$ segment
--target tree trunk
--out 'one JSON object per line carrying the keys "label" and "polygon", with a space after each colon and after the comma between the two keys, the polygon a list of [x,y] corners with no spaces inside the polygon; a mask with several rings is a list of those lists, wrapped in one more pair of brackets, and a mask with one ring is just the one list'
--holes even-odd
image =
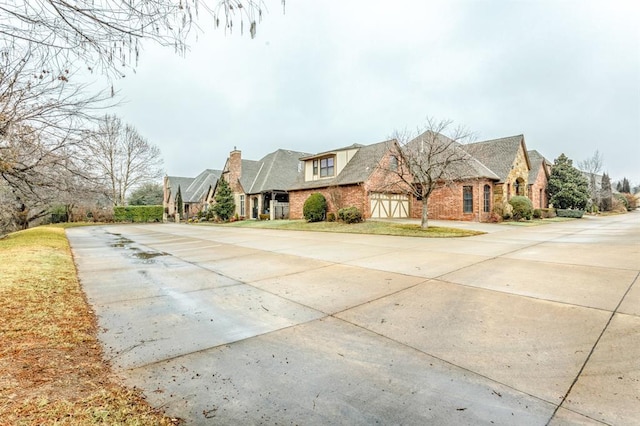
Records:
{"label": "tree trunk", "polygon": [[427,229],[428,227],[428,197],[423,196],[422,201],[422,207],[421,228],[423,229]]}

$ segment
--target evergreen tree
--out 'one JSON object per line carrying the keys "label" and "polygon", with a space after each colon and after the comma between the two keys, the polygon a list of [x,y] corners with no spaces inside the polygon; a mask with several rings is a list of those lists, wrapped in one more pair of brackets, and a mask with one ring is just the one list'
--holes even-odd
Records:
{"label": "evergreen tree", "polygon": [[625,193],[631,193],[630,184],[629,180],[625,177],[624,176],[622,183],[620,192]]}
{"label": "evergreen tree", "polygon": [[215,197],[216,202],[213,207],[213,210],[219,219],[225,221],[229,220],[235,211],[235,206],[234,197],[230,187],[225,179],[220,179],[219,182]]}
{"label": "evergreen tree", "polygon": [[612,208],[612,191],[610,178],[608,174],[604,173],[602,177],[601,191],[600,208],[601,211],[610,211]]}
{"label": "evergreen tree", "polygon": [[183,207],[183,201],[180,188],[178,189],[178,193],[176,197],[177,211],[181,219],[182,219],[184,211]]}
{"label": "evergreen tree", "polygon": [[587,180],[579,170],[574,167],[571,160],[562,153],[555,161],[549,178],[548,187],[550,202],[554,207],[564,209],[585,209],[590,196],[588,184]]}
{"label": "evergreen tree", "polygon": [[129,198],[128,203],[130,205],[163,205],[163,188],[161,184],[155,183],[146,183],[141,186],[132,192]]}

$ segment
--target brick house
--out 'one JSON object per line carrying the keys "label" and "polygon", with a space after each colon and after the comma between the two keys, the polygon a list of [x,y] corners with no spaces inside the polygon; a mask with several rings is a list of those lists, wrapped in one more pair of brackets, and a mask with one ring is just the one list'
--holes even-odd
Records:
{"label": "brick house", "polygon": [[[239,217],[257,219],[262,214],[268,214],[273,219],[288,217],[289,213],[289,190],[302,172],[302,165],[300,158],[309,155],[308,153],[279,149],[256,161],[242,159],[241,151],[234,148],[230,153],[222,172],[222,177],[228,182],[233,193],[236,207],[236,213]],[[215,186],[207,196],[210,203],[214,203]]]}
{"label": "brick house", "polygon": [[407,190],[385,171],[391,162],[397,161],[397,157],[393,154],[395,147],[394,141],[390,140],[368,145],[356,144],[302,157],[304,173],[300,175],[290,190],[290,218],[299,219],[303,217],[303,205],[310,194],[317,192],[322,193],[327,200],[328,212],[336,214],[340,208],[353,206],[359,208],[365,218],[376,217],[389,217],[398,218],[409,217],[409,198]]}
{"label": "brick house", "polygon": [[198,211],[205,210],[208,208],[207,195],[210,189],[216,186],[218,180],[222,173],[220,170],[206,169],[194,178],[187,177],[165,176],[163,182],[163,203],[165,220],[169,217],[173,217],[177,214],[179,210],[177,202],[180,197],[182,201],[183,220],[194,216]]}
{"label": "brick house", "polygon": [[[465,161],[453,168],[447,183],[436,188],[429,198],[429,219],[459,220],[484,222],[490,220],[496,206],[506,203],[514,195],[529,196],[535,202],[534,206],[546,205],[546,183],[548,176],[547,162],[536,151],[533,166],[522,134],[510,137],[463,145],[455,143],[450,144],[450,150],[464,150],[460,155]],[[342,207],[354,206],[361,210],[365,218],[420,218],[422,213],[422,200],[412,195],[408,187],[388,172],[398,161],[398,156],[393,153],[398,148],[394,141],[386,141],[365,146],[357,144],[300,158],[304,163],[304,173],[290,190],[290,218],[301,218],[304,202],[312,192],[321,192],[328,201],[328,212],[335,212]],[[420,140],[423,134],[410,143]]]}
{"label": "brick house", "polygon": [[507,203],[513,195],[528,196],[529,176],[531,165],[523,135],[502,138],[463,145],[464,149],[472,156],[496,174],[500,179],[494,183],[493,192],[493,200],[495,205]]}

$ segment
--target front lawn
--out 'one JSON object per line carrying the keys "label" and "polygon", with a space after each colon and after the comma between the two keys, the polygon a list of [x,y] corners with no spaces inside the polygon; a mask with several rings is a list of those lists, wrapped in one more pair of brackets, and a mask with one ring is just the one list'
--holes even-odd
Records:
{"label": "front lawn", "polygon": [[[439,227],[431,226],[427,229],[423,229],[418,225],[379,221],[367,221],[359,223],[350,224],[346,224],[342,222],[317,222],[309,223],[303,220],[277,220],[273,221],[243,220],[224,224],[216,225],[221,226],[227,226],[276,229],[306,231],[335,232],[346,233],[402,236],[436,238],[466,237],[483,234],[483,232],[478,231],[445,227]],[[203,222],[199,224],[209,225],[209,222]]]}
{"label": "front lawn", "polygon": [[23,425],[38,425],[45,424],[68,425],[112,424],[125,425],[162,425],[175,424],[177,420],[167,418],[149,406],[137,391],[119,385],[102,358],[95,318],[80,287],[64,227],[58,226],[44,226],[10,234],[0,240],[0,424]]}

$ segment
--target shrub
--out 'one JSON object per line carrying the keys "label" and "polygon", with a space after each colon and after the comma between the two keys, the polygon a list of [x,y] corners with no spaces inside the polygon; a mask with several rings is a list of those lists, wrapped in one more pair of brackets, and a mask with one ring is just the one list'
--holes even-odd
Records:
{"label": "shrub", "polygon": [[542,213],[542,218],[552,218],[556,217],[556,213],[554,208],[542,208],[544,209],[540,209]]}
{"label": "shrub", "polygon": [[[268,220],[270,219],[270,215],[268,214],[259,214],[259,218],[261,221]],[[237,218],[236,219],[237,221]]]}
{"label": "shrub", "polygon": [[362,213],[355,207],[349,207],[343,208],[338,210],[338,218],[342,221],[348,224],[362,222]]}
{"label": "shrub", "polygon": [[635,196],[629,193],[622,193],[621,195],[626,199],[627,203],[627,211],[631,211],[636,209],[637,207],[637,202]]}
{"label": "shrub", "polygon": [[114,220],[118,222],[148,222],[152,221],[157,222],[162,221],[163,211],[162,205],[154,206],[138,205],[140,206],[120,206],[114,207]]}
{"label": "shrub", "polygon": [[584,214],[584,210],[562,209],[556,209],[556,213],[558,217],[577,218],[582,218]]}
{"label": "shrub", "polygon": [[541,209],[534,209],[533,212],[533,218],[538,219],[542,218],[542,213]]}
{"label": "shrub", "polygon": [[304,204],[303,209],[303,214],[305,218],[308,222],[318,222],[324,220],[326,212],[327,207],[327,203],[325,197],[320,193],[312,193],[307,199]]}
{"label": "shrub", "polygon": [[330,222],[335,222],[336,218],[336,217],[335,213],[331,212],[327,214],[327,221]]}
{"label": "shrub", "polygon": [[616,205],[616,211],[620,212],[629,211],[629,202],[625,195],[620,193],[616,193],[615,195],[614,193],[615,200],[614,205]]}
{"label": "shrub", "polygon": [[512,213],[514,221],[515,220],[525,219],[530,220],[533,214],[533,210],[531,201],[528,197],[522,196],[515,196],[510,199],[509,203],[513,208]]}

